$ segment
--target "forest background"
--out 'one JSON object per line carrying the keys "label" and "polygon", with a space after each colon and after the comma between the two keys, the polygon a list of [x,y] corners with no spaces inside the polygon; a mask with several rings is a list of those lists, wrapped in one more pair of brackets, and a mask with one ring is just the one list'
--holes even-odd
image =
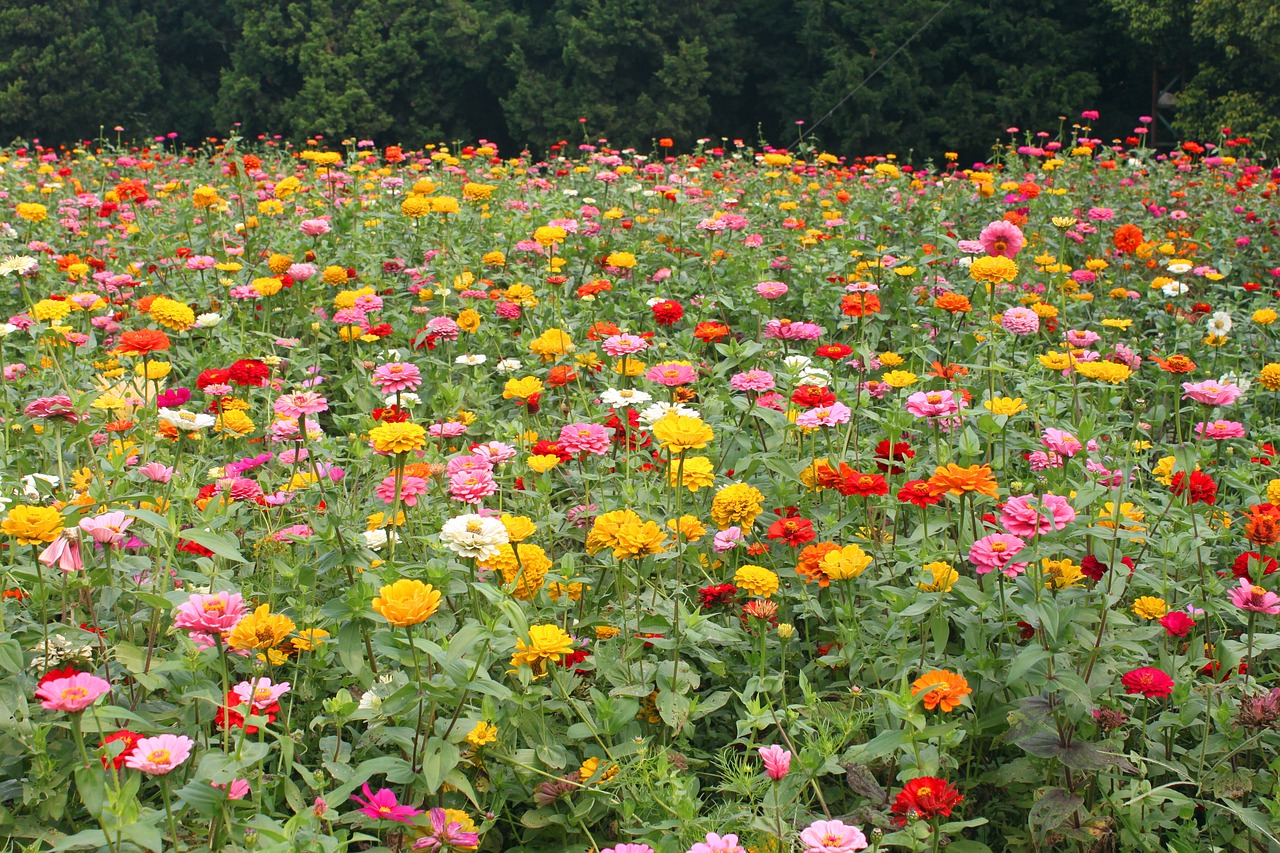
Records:
{"label": "forest background", "polygon": [[1280,138],[1280,4],[1233,0],[1028,0],[1015,4],[977,0],[264,0],[0,0],[0,142],[36,137],[46,144],[73,143],[122,125],[128,138],[171,134],[187,145],[209,136],[353,137],[416,147],[429,142],[486,137],[502,146],[544,153],[553,145],[607,137],[613,145],[646,147],[665,137],[686,151],[700,138],[762,140],[786,147],[860,84],[906,41],[908,45],[817,128],[817,140],[831,151],[937,158],[944,149],[982,160],[1010,124],[1050,131],[1088,107],[1102,112],[1093,135],[1124,141],[1139,115],[1153,115],[1155,142],[1214,141],[1225,126],[1263,146]]}

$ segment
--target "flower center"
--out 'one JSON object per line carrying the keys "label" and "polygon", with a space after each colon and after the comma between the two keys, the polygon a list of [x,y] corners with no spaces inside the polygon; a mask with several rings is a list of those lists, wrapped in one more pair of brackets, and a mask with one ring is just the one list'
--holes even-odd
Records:
{"label": "flower center", "polygon": [[147,759],[149,763],[160,765],[168,765],[171,761],[171,755],[168,749],[156,749],[148,754]]}
{"label": "flower center", "polygon": [[[88,692],[85,688],[77,686],[65,688],[61,693],[62,699],[73,700],[77,700],[85,698]],[[1255,587],[1255,590],[1259,589]]]}
{"label": "flower center", "polygon": [[1007,545],[1003,542],[997,542],[993,543],[991,547],[993,552],[1000,553],[1004,553],[1007,549]]}

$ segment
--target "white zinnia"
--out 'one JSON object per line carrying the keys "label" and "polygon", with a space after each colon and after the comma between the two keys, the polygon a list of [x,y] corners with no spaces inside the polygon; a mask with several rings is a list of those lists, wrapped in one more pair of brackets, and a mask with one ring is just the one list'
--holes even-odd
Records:
{"label": "white zinnia", "polygon": [[509,542],[509,536],[505,527],[499,519],[485,517],[475,514],[466,514],[448,520],[443,526],[439,536],[441,544],[453,551],[461,557],[485,560],[498,555],[500,546]]}
{"label": "white zinnia", "polygon": [[455,364],[470,366],[478,366],[484,364],[487,360],[487,356],[483,354],[464,354],[456,357]]}
{"label": "white zinnia", "polygon": [[212,415],[201,413],[193,413],[182,410],[174,410],[166,408],[160,408],[158,414],[159,419],[174,426],[180,430],[190,432],[202,430],[213,426],[217,419]]}
{"label": "white zinnia", "polygon": [[1231,332],[1233,324],[1232,319],[1229,313],[1225,311],[1219,311],[1212,314],[1208,321],[1208,328],[1211,333],[1218,336],[1225,336]]}
{"label": "white zinnia", "polygon": [[652,427],[654,423],[671,413],[684,417],[701,418],[700,412],[682,404],[675,404],[664,402],[656,402],[644,409],[639,416],[639,421],[642,426],[647,429]]}
{"label": "white zinnia", "polygon": [[494,369],[501,374],[505,374],[514,372],[520,369],[521,363],[518,359],[512,358],[504,358],[496,364]]}
{"label": "white zinnia", "polygon": [[617,409],[629,406],[639,406],[649,402],[653,396],[643,391],[628,389],[616,389],[610,388],[601,394],[601,402],[610,408]]}
{"label": "white zinnia", "polygon": [[1163,294],[1167,297],[1176,297],[1185,294],[1189,288],[1181,282],[1175,281],[1165,285],[1161,289]]}
{"label": "white zinnia", "polygon": [[195,320],[195,325],[201,328],[213,328],[222,322],[223,316],[216,312],[209,312],[198,315]]}

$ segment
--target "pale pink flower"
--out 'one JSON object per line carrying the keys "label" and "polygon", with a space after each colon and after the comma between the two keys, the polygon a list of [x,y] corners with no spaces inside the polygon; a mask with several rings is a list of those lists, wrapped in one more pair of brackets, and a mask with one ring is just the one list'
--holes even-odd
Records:
{"label": "pale pink flower", "polygon": [[162,734],[158,736],[140,739],[125,761],[126,767],[144,772],[150,775],[165,775],[178,767],[189,758],[194,741],[183,735]]}
{"label": "pale pink flower", "polygon": [[472,453],[485,457],[493,466],[509,461],[517,455],[515,448],[502,442],[496,441],[491,441],[484,444],[473,446]]}
{"label": "pale pink flower", "polygon": [[273,408],[276,413],[286,417],[297,418],[320,413],[328,410],[328,405],[325,397],[315,392],[306,391],[283,395],[274,400]]}
{"label": "pale pink flower", "polygon": [[974,542],[969,552],[969,561],[975,565],[977,574],[985,574],[997,569],[1004,569],[1025,546],[1025,542],[1017,536],[1004,533],[998,533],[986,536]]}
{"label": "pale pink flower", "polygon": [[166,466],[158,462],[149,462],[136,470],[149,480],[163,484],[167,484],[172,478],[174,471],[171,466]]}
{"label": "pale pink flower", "polygon": [[772,745],[758,748],[758,752],[764,764],[766,773],[773,781],[780,781],[788,775],[792,757],[792,753],[777,745]]}
{"label": "pale pink flower", "polygon": [[394,362],[378,366],[373,373],[372,381],[384,395],[401,391],[415,391],[421,384],[422,380],[420,371],[417,366],[410,363]]}
{"label": "pale pink flower", "polygon": [[263,677],[252,681],[244,681],[232,687],[232,692],[238,696],[242,702],[252,705],[255,710],[263,710],[276,703],[286,693],[292,688],[289,682],[274,684],[270,678]]}
{"label": "pale pink flower", "polygon": [[818,820],[801,832],[801,841],[805,847],[804,853],[853,853],[867,848],[869,844],[863,832],[857,826],[849,826],[838,820]]}
{"label": "pale pink flower", "polygon": [[1091,346],[1102,338],[1096,333],[1089,330],[1068,330],[1066,334],[1066,340],[1068,344],[1074,348],[1083,348]]}
{"label": "pale pink flower", "polygon": [[251,792],[250,783],[245,779],[234,779],[229,785],[213,782],[209,783],[215,788],[226,791],[228,800],[241,800]]}
{"label": "pale pink flower", "polygon": [[37,688],[35,695],[40,701],[44,709],[74,713],[82,711],[111,689],[110,683],[106,680],[88,673],[78,673],[68,677],[48,680]]}
{"label": "pale pink flower", "polygon": [[1274,615],[1280,614],[1280,596],[1261,587],[1253,585],[1248,578],[1240,578],[1238,587],[1230,590],[1229,597],[1233,605],[1243,610]]}
{"label": "pale pink flower", "polygon": [[1028,537],[1056,530],[1063,530],[1077,515],[1065,497],[1051,494],[1046,494],[1041,497],[1030,495],[1009,498],[1001,511],[1001,523],[1007,532],[1015,536]]}
{"label": "pale pink flower", "polygon": [[730,380],[730,387],[735,390],[761,392],[772,390],[775,386],[775,379],[768,371],[757,369],[747,371],[735,374]]}
{"label": "pale pink flower", "polygon": [[839,402],[834,402],[830,406],[811,409],[798,415],[795,422],[798,427],[813,428],[821,426],[834,426],[847,423],[851,415],[851,408]]}
{"label": "pale pink flower", "polygon": [[755,289],[758,294],[766,299],[771,300],[779,298],[785,295],[789,289],[785,283],[774,281],[767,281],[756,284]]}
{"label": "pale pink flower", "polygon": [[603,351],[611,357],[619,357],[632,355],[642,352],[648,348],[649,344],[645,339],[635,335],[623,333],[605,338],[601,345]]}
{"label": "pale pink flower", "polygon": [[745,849],[739,843],[738,835],[732,834],[721,836],[715,833],[707,833],[703,842],[696,842],[686,853],[746,853]]}
{"label": "pale pink flower", "polygon": [[302,222],[299,227],[304,234],[311,237],[318,237],[328,233],[332,230],[330,223],[324,219],[309,219]]}
{"label": "pale pink flower", "polygon": [[38,554],[38,560],[41,564],[51,568],[56,566],[65,573],[72,573],[83,569],[83,562],[78,537],[74,532],[69,536],[67,530],[76,531],[76,528],[68,528]]}
{"label": "pale pink flower", "polygon": [[1029,308],[1018,306],[1006,310],[1001,316],[1001,325],[1006,331],[1018,336],[1027,336],[1039,332],[1040,323],[1039,316]]}
{"label": "pale pink flower", "polygon": [[993,257],[1001,256],[1011,259],[1015,257],[1024,245],[1024,235],[1018,226],[1010,222],[1002,220],[990,222],[982,231],[979,236],[979,243],[986,254]]}
{"label": "pale pink flower", "polygon": [[465,423],[453,421],[428,425],[428,434],[434,437],[456,437],[467,432],[468,427]]}
{"label": "pale pink flower", "polygon": [[724,553],[732,550],[740,544],[743,539],[743,533],[740,527],[735,525],[725,529],[716,533],[713,540],[713,549],[718,553]]}
{"label": "pale pink flower", "polygon": [[611,448],[611,438],[610,431],[601,425],[590,423],[574,423],[562,427],[557,444],[565,451],[571,454],[586,454],[598,456],[605,456]]}
{"label": "pale pink flower", "polygon": [[1050,427],[1045,429],[1042,435],[1042,442],[1049,451],[1065,458],[1073,457],[1082,449],[1083,445],[1077,437],[1060,429]]}
{"label": "pale pink flower", "polygon": [[489,457],[476,452],[470,455],[456,457],[446,462],[445,476],[450,477],[462,471],[492,472],[493,464]]}
{"label": "pale pink flower", "polygon": [[1223,406],[1231,404],[1241,395],[1242,391],[1239,387],[1231,383],[1221,383],[1214,380],[1206,380],[1198,383],[1187,382],[1182,384],[1184,392],[1184,399],[1190,399],[1208,406]]}
{"label": "pale pink flower", "polygon": [[314,264],[306,263],[296,263],[290,265],[286,272],[295,282],[302,283],[307,281],[316,275],[319,270]]}
{"label": "pale pink flower", "polygon": [[954,415],[960,411],[960,401],[951,390],[941,390],[940,391],[918,392],[910,395],[907,399],[905,407],[908,412],[917,417],[937,417]]}

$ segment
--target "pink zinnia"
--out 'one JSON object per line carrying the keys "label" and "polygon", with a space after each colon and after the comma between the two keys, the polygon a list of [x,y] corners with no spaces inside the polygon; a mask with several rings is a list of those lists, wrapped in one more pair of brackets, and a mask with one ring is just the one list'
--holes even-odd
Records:
{"label": "pink zinnia", "polygon": [[305,235],[313,237],[318,237],[328,233],[332,230],[329,222],[323,219],[311,219],[303,221],[300,225],[300,229]]}
{"label": "pink zinnia", "polygon": [[1274,615],[1280,614],[1280,595],[1255,585],[1247,578],[1239,578],[1239,587],[1232,589],[1229,593],[1229,597],[1233,605],[1243,610]]}
{"label": "pink zinnia", "polygon": [[1001,523],[1007,532],[1015,536],[1028,537],[1056,530],[1061,530],[1077,516],[1065,497],[1050,494],[1046,494],[1039,498],[1034,495],[1028,495],[1008,498],[1001,512]]}
{"label": "pink zinnia", "polygon": [[252,705],[257,710],[263,710],[278,702],[279,698],[292,689],[289,682],[274,684],[271,679],[265,677],[251,681],[243,681],[232,688],[232,692],[236,694],[242,702]]}
{"label": "pink zinnia", "polygon": [[493,466],[514,459],[517,453],[514,447],[498,441],[491,441],[484,444],[473,446],[472,453],[486,458]]}
{"label": "pink zinnia", "polygon": [[746,853],[745,849],[739,843],[737,834],[729,834],[721,836],[715,833],[707,833],[703,842],[695,843],[686,853]]}
{"label": "pink zinnia", "polygon": [[601,345],[604,352],[611,357],[619,357],[632,355],[646,350],[649,345],[646,340],[638,336],[624,333],[607,337]]}
{"label": "pink zinnia", "polygon": [[857,826],[849,826],[838,820],[817,820],[801,833],[801,840],[805,847],[805,853],[846,853],[866,849],[869,845],[864,833]]}
{"label": "pink zinnia", "polygon": [[213,782],[209,783],[215,788],[226,791],[228,800],[238,800],[242,799],[249,794],[251,789],[250,784],[247,779],[234,779],[229,785]]}
{"label": "pink zinnia", "polygon": [[1069,345],[1075,348],[1083,348],[1088,347],[1100,340],[1100,336],[1095,332],[1087,330],[1068,330],[1066,334],[1066,340]]}
{"label": "pink zinnia", "polygon": [[1246,435],[1244,425],[1238,422],[1220,420],[1211,422],[1202,422],[1195,425],[1195,433],[1211,439],[1220,440],[1242,438]]}
{"label": "pink zinnia", "polygon": [[673,362],[668,362],[655,365],[646,372],[645,378],[668,387],[674,387],[696,382],[697,376],[695,369],[689,365],[678,364]]}
{"label": "pink zinnia", "polygon": [[780,781],[788,775],[792,757],[792,753],[777,745],[772,745],[758,748],[758,752],[764,764],[766,773],[771,780]]}
{"label": "pink zinnia", "polygon": [[986,536],[974,542],[969,552],[969,561],[975,565],[977,575],[986,574],[996,569],[1004,569],[1025,546],[1025,542],[1017,536],[1004,533],[998,533]]}
{"label": "pink zinnia", "polygon": [[65,573],[77,572],[83,569],[83,561],[78,539],[74,533],[70,535],[65,531],[39,553],[37,560],[42,564],[51,568],[55,566]]}
{"label": "pink zinnia", "polygon": [[428,434],[434,437],[455,437],[464,434],[468,429],[466,424],[454,421],[432,424],[428,428]]}
{"label": "pink zinnia", "polygon": [[372,381],[384,395],[402,391],[415,391],[422,383],[420,370],[414,364],[399,362],[394,362],[381,365],[373,372]]}
{"label": "pink zinnia", "polygon": [[1015,335],[1022,336],[1032,335],[1038,332],[1040,325],[1039,316],[1029,308],[1018,306],[1006,310],[1001,316],[1001,324],[1004,329]]}
{"label": "pink zinnia", "polygon": [[735,374],[730,380],[730,387],[735,390],[761,392],[772,390],[775,386],[774,377],[767,370],[753,369],[748,371]]}
{"label": "pink zinnia", "polygon": [[906,411],[917,417],[936,417],[954,415],[960,411],[960,403],[953,392],[949,390],[917,392],[909,396],[906,402]]}
{"label": "pink zinnia", "polygon": [[755,288],[756,292],[766,299],[772,300],[782,297],[788,292],[789,288],[785,283],[774,281],[767,281],[756,284]]}
{"label": "pink zinnia", "polygon": [[767,322],[762,337],[774,339],[811,341],[819,339],[824,331],[817,324],[805,322],[796,322],[774,319]]}
{"label": "pink zinnia", "polygon": [[46,419],[61,418],[73,423],[79,423],[80,417],[75,411],[72,402],[67,395],[55,395],[48,397],[38,398],[27,405],[24,410],[24,414],[28,417]]}
{"label": "pink zinnia", "polygon": [[195,742],[186,736],[167,734],[140,739],[124,764],[129,768],[139,770],[150,775],[166,775],[186,761]]}
{"label": "pink zinnia", "polygon": [[157,462],[150,462],[137,469],[142,475],[151,481],[166,484],[171,480],[173,473],[173,468]]}
{"label": "pink zinnia", "polygon": [[799,415],[795,422],[798,427],[815,428],[819,426],[834,426],[849,422],[852,410],[847,406],[839,402],[833,402],[831,406],[811,409]]}
{"label": "pink zinnia", "polygon": [[[429,484],[426,479],[415,476],[403,476],[401,484],[400,499],[404,506],[413,507],[418,504],[418,496],[426,494],[429,490]],[[393,474],[385,478],[376,489],[376,493],[387,505],[391,505],[395,499],[395,478]],[[488,476],[487,471],[484,476]]]}
{"label": "pink zinnia", "polygon": [[646,844],[639,844],[623,843],[601,850],[601,853],[655,853],[652,847]]}
{"label": "pink zinnia", "polygon": [[359,811],[367,816],[376,820],[388,820],[405,823],[409,823],[416,815],[421,814],[422,810],[398,804],[395,794],[391,789],[384,788],[374,793],[367,782],[362,786],[365,799],[361,799],[359,795],[352,795],[351,799],[361,805]]}
{"label": "pink zinnia", "polygon": [[315,392],[308,391],[283,395],[274,400],[273,409],[277,414],[293,418],[300,418],[306,415],[316,414],[329,410],[326,398]]}
{"label": "pink zinnia", "polygon": [[447,477],[451,477],[461,471],[493,472],[493,465],[488,457],[477,452],[467,456],[456,457],[447,462],[445,472]]}
{"label": "pink zinnia", "polygon": [[1047,449],[1053,453],[1065,458],[1074,457],[1084,446],[1076,436],[1059,429],[1050,427],[1045,429],[1042,435],[1042,442]]}
{"label": "pink zinnia", "polygon": [[1002,220],[989,223],[980,233],[979,242],[983,250],[990,256],[1002,256],[1010,259],[1014,258],[1024,245],[1024,236],[1018,225]]}
{"label": "pink zinnia", "polygon": [[599,456],[605,456],[611,448],[611,435],[609,430],[600,425],[592,423],[575,423],[564,426],[561,430],[557,444],[565,451],[571,454],[585,454]]}
{"label": "pink zinnia", "polygon": [[1184,399],[1190,399],[1208,406],[1223,406],[1231,404],[1241,395],[1242,391],[1238,386],[1230,383],[1222,383],[1212,380],[1207,380],[1197,383],[1183,383]]}
{"label": "pink zinnia", "polygon": [[286,272],[294,281],[300,283],[305,282],[316,275],[319,269],[314,265],[309,263],[296,263],[290,265]]}
{"label": "pink zinnia", "polygon": [[221,634],[232,629],[247,613],[241,594],[225,592],[210,594],[191,594],[188,600],[177,605],[177,614],[174,621],[175,627],[191,631],[213,634]]}
{"label": "pink zinnia", "polygon": [[718,553],[724,553],[734,549],[743,540],[743,534],[741,528],[737,526],[732,526],[724,530],[716,533],[713,540],[713,549]]}
{"label": "pink zinnia", "polygon": [[1056,453],[1043,451],[1034,451],[1027,455],[1027,460],[1032,471],[1038,472],[1052,468],[1062,468],[1064,464],[1063,458]]}
{"label": "pink zinnia", "polygon": [[88,673],[78,673],[68,677],[48,680],[37,688],[35,695],[40,701],[44,709],[74,713],[82,711],[111,689],[110,683],[106,680]]}
{"label": "pink zinnia", "polygon": [[498,486],[491,475],[486,472],[460,472],[449,479],[449,490],[451,498],[469,504],[479,504],[484,498],[497,492]]}

